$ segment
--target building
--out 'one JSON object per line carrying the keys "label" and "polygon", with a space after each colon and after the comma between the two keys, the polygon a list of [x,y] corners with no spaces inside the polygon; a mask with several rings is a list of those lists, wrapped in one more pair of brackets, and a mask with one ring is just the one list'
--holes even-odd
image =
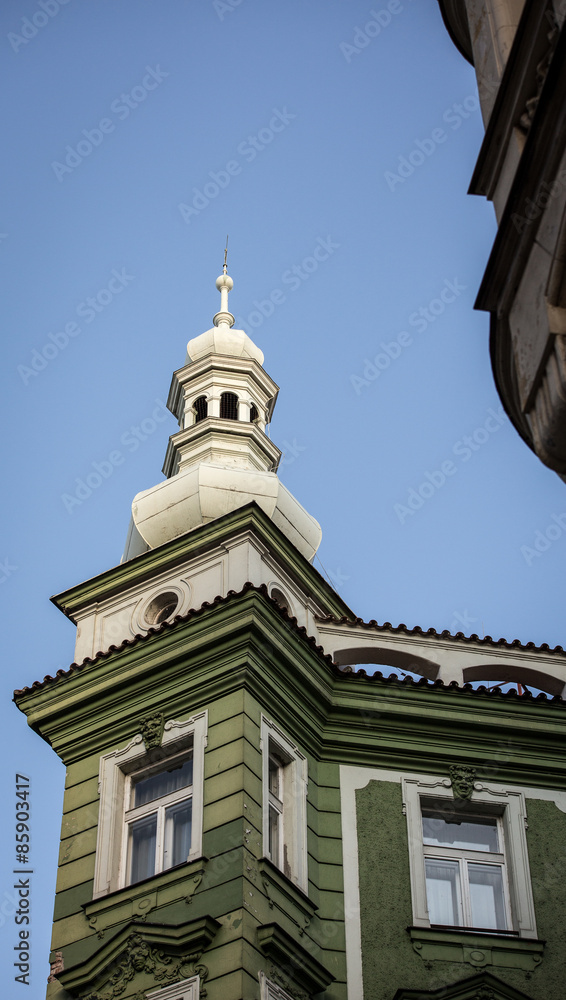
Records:
{"label": "building", "polygon": [[[562,1000],[566,975],[564,936],[566,809],[565,713],[566,653],[558,649],[360,621],[312,566],[321,528],[277,479],[278,450],[265,433],[279,390],[263,368],[263,355],[243,331],[234,330],[227,297],[233,284],[225,269],[216,282],[222,298],[212,329],[189,342],[187,364],[174,373],[168,403],[181,428],[169,441],[162,483],[136,496],[122,564],[57,596],[55,604],[78,626],[75,661],[69,668],[15,693],[16,704],[67,766],[48,998],[54,1000],[423,1000]],[[517,685],[507,692],[473,684],[483,680]]]}
{"label": "building", "polygon": [[491,314],[491,359],[496,385],[504,406],[517,431],[545,464],[566,479],[566,28],[566,4],[561,0],[464,0],[439,0],[444,21],[456,46],[475,68],[485,129],[485,135],[469,190],[492,200],[499,227],[475,306]]}

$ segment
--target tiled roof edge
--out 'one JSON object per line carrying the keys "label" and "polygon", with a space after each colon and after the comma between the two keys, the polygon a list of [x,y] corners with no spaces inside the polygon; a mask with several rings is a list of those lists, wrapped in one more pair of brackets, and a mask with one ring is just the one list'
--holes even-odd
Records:
{"label": "tiled roof edge", "polygon": [[298,624],[297,619],[289,614],[270,596],[266,585],[262,584],[258,587],[248,581],[239,592],[231,590],[224,596],[219,595],[212,601],[206,601],[198,608],[191,608],[187,612],[161,624],[148,628],[147,632],[139,633],[132,637],[124,640],[118,645],[114,644],[110,645],[107,650],[97,652],[93,657],[87,657],[79,663],[74,662],[66,669],[61,669],[56,672],[55,676],[47,675],[40,681],[34,681],[31,685],[14,691],[14,699],[41,689],[84,669],[84,668],[125,649],[145,641],[154,635],[183,623],[206,610],[222,605],[251,591],[260,593],[269,600],[302,638],[309,642],[319,654],[332,666],[332,657],[323,650],[314,637],[308,635],[306,629]]}
{"label": "tiled roof edge", "polygon": [[523,644],[518,638],[510,641],[503,638],[495,640],[490,636],[485,636],[481,638],[475,633],[469,636],[461,632],[453,634],[448,630],[438,631],[432,627],[426,630],[417,625],[410,629],[402,623],[394,627],[389,621],[380,625],[375,619],[367,622],[360,618],[350,619],[346,617],[338,618],[331,615],[317,617],[315,621],[325,624],[347,625],[355,627],[361,627],[378,631],[385,631],[397,634],[416,635],[429,635],[444,639],[449,639],[461,642],[499,647],[516,648],[559,655],[565,652],[562,646],[558,645],[551,649],[547,643],[543,643],[539,646],[532,642]]}
{"label": "tiled roof edge", "polygon": [[[296,618],[292,616],[271,597],[265,584],[256,587],[248,581],[239,592],[231,590],[224,597],[219,595],[212,601],[206,601],[200,606],[148,630],[145,634],[139,633],[117,645],[112,645],[105,651],[100,651],[93,657],[87,657],[80,663],[72,663],[67,670],[59,669],[54,677],[46,675],[42,681],[36,681],[30,686],[14,691],[14,700],[46,687],[122,650],[147,640],[154,635],[187,621],[206,610],[222,605],[251,591],[259,593],[271,603],[294,630],[326,661],[336,676],[367,680],[389,686],[415,687],[433,689],[447,693],[458,691],[480,697],[498,697],[515,700],[566,704],[560,695],[549,696],[542,692],[535,697],[526,688],[520,696],[514,689],[504,692],[497,686],[490,689],[482,685],[475,689],[469,682],[461,685],[454,680],[446,684],[440,679],[429,681],[425,676],[416,681],[411,677],[400,678],[394,674],[386,676],[379,671],[369,675],[364,668],[355,669],[350,666],[338,667],[313,636],[308,635],[305,627],[299,625]],[[494,645],[549,650],[547,643],[537,648],[532,642],[523,647],[518,639],[510,643],[503,639],[495,642],[489,636],[481,640],[477,636],[465,637],[462,632],[453,635],[446,630],[440,634],[432,627],[425,633],[418,625],[409,630],[404,624],[394,627],[388,622],[380,626],[374,619],[367,623],[360,619],[338,619],[333,616],[327,616],[316,620],[327,622],[412,634],[427,634],[467,641],[474,640]],[[562,647],[558,646],[550,652],[563,652]]]}

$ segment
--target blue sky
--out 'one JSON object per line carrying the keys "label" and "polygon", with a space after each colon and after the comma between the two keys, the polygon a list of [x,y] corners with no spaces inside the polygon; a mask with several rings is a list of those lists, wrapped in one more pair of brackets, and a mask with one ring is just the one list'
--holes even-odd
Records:
{"label": "blue sky", "polygon": [[[488,359],[488,317],[472,309],[496,228],[491,205],[465,194],[483,135],[473,70],[453,48],[434,0],[368,4],[355,0],[158,0],[42,0],[5,0],[0,11],[7,181],[0,223],[4,276],[3,463],[5,478],[0,556],[5,645],[1,723],[9,751],[2,778],[4,803],[13,802],[15,770],[30,775],[33,795],[33,974],[27,1000],[44,997],[64,768],[10,702],[12,691],[72,662],[75,630],[47,598],[119,562],[134,494],[158,482],[167,440],[176,424],[163,410],[172,371],[184,363],[186,342],[212,325],[226,232],[230,233],[229,268],[235,284],[229,306],[265,353],[265,367],[281,387],[270,435],[285,453],[280,478],[322,525],[321,563],[346,601],[361,618],[562,644],[563,565],[566,548],[566,495],[559,479],[539,463],[502,414]],[[13,962],[13,817],[8,807],[4,818],[0,904],[0,946]],[[121,460],[88,496],[79,483],[117,452]]]}

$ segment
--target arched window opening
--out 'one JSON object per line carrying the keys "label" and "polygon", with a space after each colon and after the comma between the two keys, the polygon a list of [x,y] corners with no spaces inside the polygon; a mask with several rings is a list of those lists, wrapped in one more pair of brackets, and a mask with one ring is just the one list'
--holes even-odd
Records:
{"label": "arched window opening", "polygon": [[272,599],[278,603],[281,608],[289,613],[291,612],[289,601],[285,595],[279,588],[273,587],[271,590],[271,595]]}
{"label": "arched window opening", "polygon": [[252,423],[257,421],[259,417],[259,413],[257,408],[253,402],[250,406],[250,416],[249,418]]}
{"label": "arched window opening", "polygon": [[179,605],[179,598],[176,593],[169,591],[156,596],[149,604],[144,613],[144,618],[148,626],[157,626],[171,617],[177,609]]}
{"label": "arched window opening", "polygon": [[225,392],[221,394],[220,403],[220,415],[221,419],[238,420],[238,397],[236,394],[229,392]]}
{"label": "arched window opening", "polygon": [[195,419],[195,424],[206,418],[208,414],[208,404],[206,396],[200,396],[195,400],[194,404],[194,408],[196,416]]}

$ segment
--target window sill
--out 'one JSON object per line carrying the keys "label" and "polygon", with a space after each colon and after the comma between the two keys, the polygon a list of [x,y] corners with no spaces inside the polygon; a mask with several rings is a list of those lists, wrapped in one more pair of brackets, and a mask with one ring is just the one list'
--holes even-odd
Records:
{"label": "window sill", "polygon": [[306,893],[293,882],[266,856],[259,860],[259,869],[264,890],[268,898],[270,909],[276,904],[278,908],[287,911],[289,903],[299,908],[310,921],[316,913],[318,906]]}
{"label": "window sill", "polygon": [[[279,924],[275,923],[261,925],[257,927],[257,941],[262,952],[275,964],[285,971],[286,977],[290,972],[292,979],[292,983],[309,995],[322,993],[334,982],[335,976],[312,955],[312,942],[308,949],[303,947],[295,938],[289,935]],[[286,989],[292,988],[290,982]]]}
{"label": "window sill", "polygon": [[207,859],[202,857],[193,861],[184,863],[145,880],[110,892],[83,905],[83,909],[90,928],[102,939],[106,928],[125,920],[145,920],[147,914],[159,904],[170,901],[172,897],[172,887],[178,884],[173,893],[175,898],[185,897],[185,902],[190,903],[202,880],[206,865]]}
{"label": "window sill", "polygon": [[541,964],[545,942],[538,940],[462,928],[446,929],[415,926],[407,928],[415,952],[426,962],[437,960],[467,963],[478,970],[487,966],[518,969],[531,972]]}

